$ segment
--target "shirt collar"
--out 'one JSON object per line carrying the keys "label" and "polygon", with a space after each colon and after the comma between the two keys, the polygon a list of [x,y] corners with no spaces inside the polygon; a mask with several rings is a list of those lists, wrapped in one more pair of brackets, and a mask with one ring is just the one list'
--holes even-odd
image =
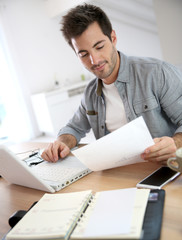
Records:
{"label": "shirt collar", "polygon": [[118,81],[125,82],[129,82],[129,70],[128,57],[122,53],[118,51],[120,58],[120,66],[117,79],[115,80]]}

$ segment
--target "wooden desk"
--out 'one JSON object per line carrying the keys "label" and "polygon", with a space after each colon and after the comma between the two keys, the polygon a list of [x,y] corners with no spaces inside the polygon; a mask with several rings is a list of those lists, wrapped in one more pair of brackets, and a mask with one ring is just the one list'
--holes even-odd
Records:
{"label": "wooden desk", "polygon": [[[159,165],[151,163],[138,163],[140,164],[135,164],[117,168],[98,172],[94,172],[88,175],[76,182],[58,192],[59,193],[73,192],[78,191],[92,189],[94,192],[106,190],[114,190],[114,189],[135,187],[137,182],[138,182],[143,178],[159,167]],[[34,202],[38,200],[43,196],[44,192],[37,190],[19,186],[7,183],[2,177],[0,180],[0,239],[9,230],[8,219],[15,211],[20,210],[27,210]],[[161,240],[182,240],[182,176],[180,175],[176,180],[166,185],[163,189],[166,190],[166,194],[164,211],[162,228],[161,235]],[[45,147],[45,143],[29,143],[27,144],[19,145],[12,149],[17,152],[24,151],[30,149],[34,149],[38,147],[42,148]]]}

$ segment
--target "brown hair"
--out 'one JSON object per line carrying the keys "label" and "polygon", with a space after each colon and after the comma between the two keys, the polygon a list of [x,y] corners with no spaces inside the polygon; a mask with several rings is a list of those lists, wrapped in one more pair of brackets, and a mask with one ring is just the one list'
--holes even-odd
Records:
{"label": "brown hair", "polygon": [[62,26],[61,32],[62,31],[65,38],[69,45],[73,48],[72,44],[71,39],[81,35],[88,27],[91,23],[97,22],[99,25],[104,35],[109,36],[107,37],[111,40],[112,25],[109,19],[105,13],[102,9],[96,6],[89,4],[82,4],[84,5],[79,5],[74,8],[72,8],[64,17],[63,15]]}

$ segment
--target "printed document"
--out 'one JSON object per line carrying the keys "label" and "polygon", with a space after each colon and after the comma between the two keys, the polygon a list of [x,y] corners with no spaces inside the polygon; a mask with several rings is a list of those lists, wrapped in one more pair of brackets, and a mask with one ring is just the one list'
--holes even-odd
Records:
{"label": "printed document", "polygon": [[144,151],[148,147],[154,145],[154,142],[148,129],[142,116],[129,123],[107,135],[85,146],[80,148],[73,151],[72,152],[83,164],[87,166],[90,170],[95,171],[103,170],[117,167],[136,163],[140,162],[144,162],[140,156]]}

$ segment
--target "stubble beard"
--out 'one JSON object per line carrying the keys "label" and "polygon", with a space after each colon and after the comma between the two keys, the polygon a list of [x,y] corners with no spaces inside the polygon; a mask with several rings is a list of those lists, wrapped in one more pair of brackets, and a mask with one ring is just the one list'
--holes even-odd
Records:
{"label": "stubble beard", "polygon": [[[89,71],[94,74],[94,75],[100,79],[105,79],[109,77],[113,72],[115,68],[117,61],[117,52],[115,48],[114,49],[114,45],[112,48],[112,52],[111,53],[109,62],[106,60],[103,61],[96,65],[93,65],[91,69],[86,69]],[[102,65],[103,64],[105,64],[105,67],[104,70],[99,72],[94,70],[96,69],[95,68]],[[109,69],[105,70],[107,68]]]}

